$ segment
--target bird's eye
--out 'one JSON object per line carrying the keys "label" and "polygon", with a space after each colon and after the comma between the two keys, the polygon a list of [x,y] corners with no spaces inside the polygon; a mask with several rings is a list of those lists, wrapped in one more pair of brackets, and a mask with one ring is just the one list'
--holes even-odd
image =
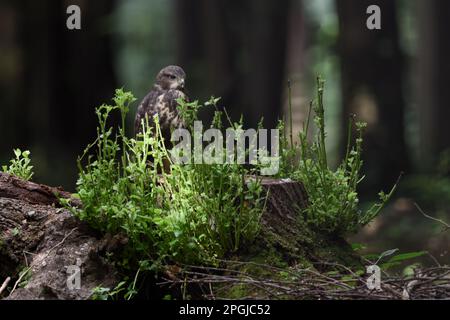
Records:
{"label": "bird's eye", "polygon": [[169,75],[169,78],[173,80],[177,79],[175,78],[177,77],[173,75]]}

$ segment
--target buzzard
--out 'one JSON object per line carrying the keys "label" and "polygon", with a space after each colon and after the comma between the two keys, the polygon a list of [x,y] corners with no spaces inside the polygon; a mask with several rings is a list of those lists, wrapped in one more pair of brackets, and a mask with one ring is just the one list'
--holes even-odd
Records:
{"label": "buzzard", "polygon": [[144,98],[138,107],[135,119],[135,135],[141,133],[142,129],[141,121],[147,117],[150,127],[154,126],[153,119],[154,114],[158,114],[162,135],[166,144],[170,141],[171,129],[183,127],[184,123],[177,109],[177,99],[182,98],[188,102],[188,98],[184,91],[186,74],[182,68],[178,66],[167,66],[158,73],[155,83],[150,91]]}

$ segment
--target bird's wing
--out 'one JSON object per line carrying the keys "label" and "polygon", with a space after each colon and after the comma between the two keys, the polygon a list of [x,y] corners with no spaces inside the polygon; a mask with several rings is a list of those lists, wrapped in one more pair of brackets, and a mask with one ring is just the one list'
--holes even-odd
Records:
{"label": "bird's wing", "polygon": [[168,103],[171,111],[176,111],[177,109],[178,104],[177,100],[180,98],[182,98],[187,102],[189,102],[189,98],[187,96],[183,91],[179,90],[168,90],[164,97],[164,102]]}
{"label": "bird's wing", "polygon": [[135,131],[135,135],[141,132],[141,123],[143,119],[148,118],[149,124],[152,127],[153,119],[153,115],[159,111],[156,108],[157,99],[161,94],[161,92],[157,90],[151,90],[144,98],[139,105],[137,109],[134,127]]}
{"label": "bird's wing", "polygon": [[159,116],[159,122],[163,130],[172,127],[179,127],[184,125],[179,115],[177,108],[178,103],[176,99],[182,98],[186,101],[189,101],[185,93],[179,90],[172,89],[167,91],[157,90],[152,90],[142,101],[138,107],[135,119],[135,134],[142,132],[141,123],[143,119],[148,118],[149,124],[152,128],[153,124],[153,116],[158,113]]}
{"label": "bird's wing", "polygon": [[182,98],[188,102],[188,98],[185,93],[179,90],[172,89],[166,92],[157,99],[157,107],[160,118],[160,122],[162,126],[173,127],[178,127],[182,126],[182,121],[180,118],[179,113],[177,108],[178,104],[177,99]]}

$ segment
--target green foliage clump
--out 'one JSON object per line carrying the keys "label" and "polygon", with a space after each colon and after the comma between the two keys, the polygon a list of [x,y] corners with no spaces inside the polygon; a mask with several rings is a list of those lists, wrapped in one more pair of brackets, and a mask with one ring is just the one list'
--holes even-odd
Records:
{"label": "green foliage clump", "polygon": [[24,180],[29,181],[34,176],[33,167],[31,164],[31,157],[30,159],[31,152],[27,150],[22,152],[20,149],[14,149],[15,158],[10,160],[10,165],[8,166],[6,165],[2,166],[2,171],[9,174],[16,176]]}
{"label": "green foliage clump", "polygon": [[[317,230],[336,235],[345,235],[355,232],[375,218],[394,192],[396,186],[387,194],[379,192],[380,201],[364,212],[359,209],[359,203],[357,187],[364,177],[361,177],[362,158],[361,160],[363,138],[361,133],[367,124],[360,122],[354,122],[353,117],[349,123],[346,156],[336,170],[330,169],[327,161],[325,121],[323,101],[324,81],[319,77],[317,81],[318,91],[317,100],[311,103],[308,117],[303,129],[299,134],[300,144],[294,144],[291,138],[289,143],[284,123],[280,122],[279,127],[282,133],[281,146],[281,153],[280,176],[289,177],[304,184],[309,198],[309,205],[304,211],[305,217],[308,223]],[[308,136],[311,115],[311,111],[314,111],[314,123],[317,129],[317,136],[310,140]],[[356,130],[357,137],[353,146],[351,142],[352,129]],[[289,136],[292,137],[292,127]]]}
{"label": "green foliage clump", "polygon": [[[197,164],[172,164],[168,152],[163,142],[161,129],[158,123],[158,116],[154,117],[154,128],[142,122],[142,133],[135,138],[128,138],[125,133],[125,119],[130,105],[135,99],[131,93],[116,89],[113,105],[103,105],[96,110],[99,123],[97,138],[85,151],[78,161],[80,174],[77,184],[78,195],[84,205],[82,209],[71,209],[80,219],[86,221],[99,230],[113,234],[124,233],[129,240],[130,259],[134,259],[139,265],[141,270],[159,267],[161,263],[181,263],[192,264],[213,263],[225,254],[240,249],[243,242],[252,241],[259,229],[259,221],[262,211],[262,188],[257,178],[249,182],[243,178],[252,172],[236,164],[219,164],[215,165]],[[188,103],[180,101],[180,112],[189,123],[195,120],[197,111],[202,107],[198,102]],[[108,120],[114,111],[121,112],[122,126],[116,132],[113,127],[108,126]],[[160,172],[165,163],[170,162],[170,175],[167,171]],[[218,99],[213,99],[206,104],[215,104]]]}

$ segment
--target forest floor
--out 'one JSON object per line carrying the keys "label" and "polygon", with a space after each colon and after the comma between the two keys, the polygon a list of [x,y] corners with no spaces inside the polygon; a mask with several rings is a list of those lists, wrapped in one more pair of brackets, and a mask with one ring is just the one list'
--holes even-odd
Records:
{"label": "forest floor", "polygon": [[[369,289],[365,267],[370,263],[356,253],[345,240],[321,235],[308,227],[296,213],[298,209],[291,204],[307,205],[305,192],[301,184],[287,180],[265,179],[263,186],[272,189],[262,221],[261,231],[252,245],[221,260],[213,266],[167,265],[157,278],[143,284],[137,295],[138,299],[154,298],[177,299],[441,299],[450,297],[450,268],[441,266],[423,270],[415,270],[408,276],[391,276],[383,271],[379,290]],[[119,236],[101,235],[59,205],[58,197],[70,197],[70,195],[59,189],[24,181],[9,175],[0,173],[0,233],[1,237],[0,254],[0,278],[3,284],[0,288],[0,297],[8,299],[92,299],[97,288],[114,288],[120,283],[121,273],[109,259],[112,252],[119,252],[126,241]],[[74,278],[74,270],[80,270],[81,282],[79,288]],[[73,199],[73,204],[80,206],[79,202]]]}

